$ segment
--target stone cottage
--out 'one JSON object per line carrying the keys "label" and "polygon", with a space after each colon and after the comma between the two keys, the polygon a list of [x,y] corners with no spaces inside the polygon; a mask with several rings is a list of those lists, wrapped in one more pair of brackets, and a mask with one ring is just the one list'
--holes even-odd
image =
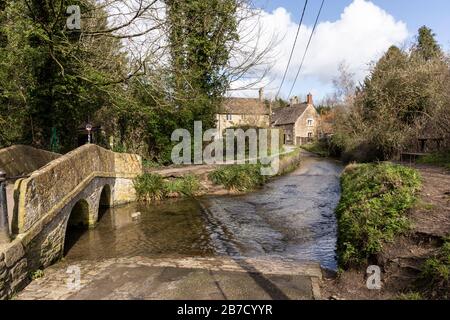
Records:
{"label": "stone cottage", "polygon": [[228,128],[245,126],[263,128],[268,128],[270,125],[270,107],[265,103],[262,89],[259,90],[259,98],[226,98],[223,104],[216,115],[217,127],[220,133]]}
{"label": "stone cottage", "polygon": [[314,106],[313,102],[313,98],[311,94],[307,94],[307,101],[303,103],[299,103],[297,97],[294,97],[291,101],[290,105],[286,107],[274,110],[271,122],[272,127],[276,128],[283,129],[284,133],[284,143],[290,145],[302,145],[310,142],[318,136],[318,129],[320,125],[320,116]]}

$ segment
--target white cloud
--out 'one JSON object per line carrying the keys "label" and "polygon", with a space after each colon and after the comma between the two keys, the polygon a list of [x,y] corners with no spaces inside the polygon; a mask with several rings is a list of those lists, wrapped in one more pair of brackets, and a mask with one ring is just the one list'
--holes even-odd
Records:
{"label": "white cloud", "polygon": [[[296,93],[300,90],[312,90],[318,91],[317,82],[324,87],[329,87],[332,79],[336,76],[338,65],[345,60],[351,71],[355,73],[357,81],[361,80],[367,75],[369,63],[377,59],[392,45],[401,45],[409,36],[406,24],[401,21],[396,21],[394,17],[370,1],[360,0],[354,0],[344,11],[338,20],[333,22],[327,21],[319,23],[314,36],[298,82]],[[259,45],[264,46],[272,40],[272,36],[276,35],[279,40],[273,52],[275,56],[274,65],[264,84],[270,83],[268,87],[269,94],[274,94],[281,81],[297,31],[298,25],[284,8],[279,8],[270,13],[261,10],[259,24],[262,29]],[[313,26],[302,25],[288,76],[282,92],[287,95],[291,86],[300,63],[310,34]],[[317,13],[310,10],[306,14],[314,15]],[[310,89],[308,87],[307,80],[311,82]],[[253,90],[252,95],[256,94]]]}

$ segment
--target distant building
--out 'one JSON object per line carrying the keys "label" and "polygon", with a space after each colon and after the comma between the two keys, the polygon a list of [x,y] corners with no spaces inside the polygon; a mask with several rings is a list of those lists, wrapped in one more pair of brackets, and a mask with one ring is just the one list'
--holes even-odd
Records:
{"label": "distant building", "polygon": [[267,128],[270,126],[270,107],[264,102],[263,91],[261,88],[259,94],[259,98],[226,98],[223,104],[216,115],[217,127],[219,132],[223,132],[227,128],[248,126],[252,127]]}
{"label": "distant building", "polygon": [[313,98],[311,94],[308,94],[307,101],[303,103],[299,103],[297,97],[294,97],[291,101],[290,105],[286,107],[274,110],[271,122],[272,127],[283,129],[284,133],[284,143],[290,145],[302,145],[310,142],[314,139],[318,137],[318,129],[320,125],[320,116],[314,106],[313,102]]}

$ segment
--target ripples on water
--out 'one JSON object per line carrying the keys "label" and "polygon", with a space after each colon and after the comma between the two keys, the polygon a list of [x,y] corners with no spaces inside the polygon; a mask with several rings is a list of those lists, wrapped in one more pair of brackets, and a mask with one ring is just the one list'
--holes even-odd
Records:
{"label": "ripples on water", "polygon": [[[273,181],[260,190],[246,195],[227,197],[206,197],[199,200],[172,200],[156,205],[144,205],[135,204],[107,210],[95,229],[83,232],[72,232],[67,243],[74,242],[68,251],[65,259],[74,260],[109,258],[141,255],[146,256],[203,256],[226,255],[238,257],[253,257],[297,261],[319,261],[324,268],[336,269],[335,247],[336,243],[336,223],[334,211],[339,199],[339,175],[342,167],[334,161],[307,159],[300,169],[291,174]],[[138,219],[131,218],[134,212],[142,212]]]}

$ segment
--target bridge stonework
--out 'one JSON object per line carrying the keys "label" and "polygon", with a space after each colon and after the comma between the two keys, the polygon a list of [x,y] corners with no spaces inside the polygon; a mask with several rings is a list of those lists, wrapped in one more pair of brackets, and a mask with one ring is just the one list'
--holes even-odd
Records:
{"label": "bridge stonework", "polygon": [[135,201],[136,196],[132,180],[142,172],[142,162],[139,155],[115,153],[94,145],[85,145],[51,162],[42,168],[34,172],[27,178],[17,180],[14,187],[14,196],[15,200],[13,218],[11,229],[15,239],[9,244],[0,245],[0,299],[10,298],[13,294],[24,287],[30,279],[30,274],[39,269],[47,267],[62,257],[64,250],[64,243],[68,225],[75,224],[82,224],[89,227],[95,227],[98,220],[99,206],[115,206]]}

